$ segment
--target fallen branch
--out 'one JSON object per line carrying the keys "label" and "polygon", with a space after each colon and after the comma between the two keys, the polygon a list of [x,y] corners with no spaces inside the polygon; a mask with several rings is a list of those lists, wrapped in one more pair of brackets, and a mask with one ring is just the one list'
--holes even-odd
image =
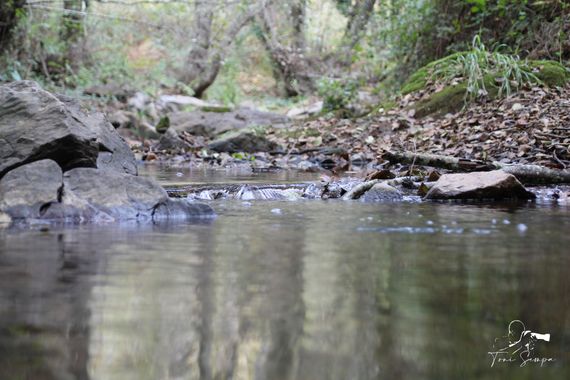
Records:
{"label": "fallen branch", "polygon": [[537,165],[510,165],[497,163],[497,168],[513,175],[521,182],[525,184],[551,184],[570,183],[570,170],[563,170],[553,169]]}
{"label": "fallen branch", "polygon": [[537,165],[529,165],[507,164],[496,162],[465,159],[456,157],[431,154],[406,152],[391,152],[387,151],[382,157],[392,163],[399,163],[410,164],[413,162],[418,165],[428,166],[463,172],[501,170],[513,175],[520,181],[525,184],[551,184],[570,183],[570,170],[559,170]]}
{"label": "fallen branch", "polygon": [[363,182],[354,187],[349,191],[345,194],[343,195],[342,199],[345,200],[352,200],[357,199],[370,189],[376,184],[380,182],[380,180],[373,180],[369,181]]}
{"label": "fallen branch", "polygon": [[387,151],[383,154],[383,158],[393,163],[411,164],[441,168],[456,171],[488,171],[497,169],[492,162],[488,161],[473,160],[440,155],[408,152],[393,152]]}

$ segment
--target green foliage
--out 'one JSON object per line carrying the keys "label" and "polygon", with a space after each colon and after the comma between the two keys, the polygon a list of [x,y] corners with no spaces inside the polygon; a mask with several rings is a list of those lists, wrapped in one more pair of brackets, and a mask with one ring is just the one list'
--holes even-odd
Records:
{"label": "green foliage", "polygon": [[533,69],[536,73],[537,78],[543,83],[548,86],[553,87],[557,86],[560,87],[565,85],[570,79],[570,72],[568,69],[558,62],[545,60],[541,60],[539,61],[529,61],[529,64]]}
{"label": "green foliage", "polygon": [[[570,34],[570,2],[559,0],[536,1],[524,0],[434,0],[416,1],[392,0],[382,4],[373,22],[374,32],[367,42],[374,58],[371,62],[384,73],[383,86],[400,86],[402,78],[407,78],[419,68],[431,62],[456,52],[463,52],[471,49],[473,35],[477,34],[490,46],[501,46],[502,53],[509,53],[531,59],[555,59],[561,62],[566,59],[570,59],[570,45],[566,43]],[[415,83],[417,89],[422,83]],[[412,91],[413,87],[403,92]]]}
{"label": "green foliage", "polygon": [[318,82],[318,93],[323,99],[323,112],[329,112],[348,109],[351,103],[356,99],[358,87],[359,87],[358,82],[351,80],[342,80],[326,78]]}
{"label": "green foliage", "polygon": [[455,55],[434,65],[431,76],[437,81],[443,81],[448,83],[456,79],[465,80],[467,85],[465,94],[466,100],[472,100],[479,97],[488,95],[488,89],[486,85],[486,78],[493,78],[498,84],[498,96],[508,96],[526,84],[539,83],[539,79],[533,72],[528,62],[522,60],[516,55],[503,54],[498,51],[489,51],[481,40],[480,36],[476,35],[473,39],[472,47],[469,51]]}
{"label": "green foliage", "polygon": [[170,127],[170,120],[168,116],[164,116],[162,117],[161,117],[158,123],[155,128],[158,133],[164,134]]}

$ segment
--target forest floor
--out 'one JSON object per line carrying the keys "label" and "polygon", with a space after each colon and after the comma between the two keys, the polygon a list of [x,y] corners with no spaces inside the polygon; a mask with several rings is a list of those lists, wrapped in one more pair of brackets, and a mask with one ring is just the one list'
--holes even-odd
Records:
{"label": "forest floor", "polygon": [[[386,167],[387,161],[383,154],[388,151],[438,154],[453,157],[511,164],[534,164],[557,169],[570,168],[570,86],[563,88],[548,88],[536,87],[521,91],[503,99],[467,105],[459,112],[438,117],[415,118],[413,105],[423,94],[408,95],[400,98],[396,106],[388,111],[380,110],[365,117],[354,119],[343,119],[332,117],[322,117],[295,121],[288,128],[267,128],[264,133],[267,139],[276,143],[282,148],[275,152],[250,154],[209,153],[203,148],[207,145],[190,138],[193,149],[182,156],[153,152],[147,148],[138,151],[144,160],[175,164],[222,166],[250,165],[254,170],[298,169],[310,171],[331,170],[336,174],[349,170],[363,170],[370,171]],[[399,170],[406,171],[407,166],[400,166]]]}

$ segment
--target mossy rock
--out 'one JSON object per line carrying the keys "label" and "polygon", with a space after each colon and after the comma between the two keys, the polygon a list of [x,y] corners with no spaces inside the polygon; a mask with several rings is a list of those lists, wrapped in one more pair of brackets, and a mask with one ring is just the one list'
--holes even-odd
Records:
{"label": "mossy rock", "polygon": [[402,95],[406,95],[410,93],[418,91],[425,88],[427,84],[433,68],[441,64],[454,59],[460,55],[466,53],[462,52],[458,52],[429,63],[421,68],[411,75],[402,87],[401,92]]}
{"label": "mossy rock", "polygon": [[[527,63],[533,69],[539,70],[535,74],[545,85],[550,87],[559,86],[564,86],[570,79],[570,70],[557,61],[545,60],[532,60]],[[460,52],[448,56],[428,64],[419,69],[409,77],[402,87],[401,94],[406,95],[410,93],[418,91],[426,87],[433,68],[438,65],[451,60],[465,52]]]}
{"label": "mossy rock", "polygon": [[[455,85],[451,85],[438,92],[434,93],[430,96],[414,104],[411,108],[415,109],[415,116],[419,118],[430,115],[439,116],[460,111],[466,105],[466,100],[467,82],[462,82]],[[485,87],[488,93],[487,97],[490,99],[494,99],[498,97],[499,89],[494,80],[490,75],[485,78]]]}
{"label": "mossy rock", "polygon": [[560,63],[555,61],[545,60],[539,60],[535,61],[529,61],[529,66],[534,69],[538,70],[535,74],[546,86],[551,87],[561,87],[565,85],[570,81],[570,72],[565,66]]}
{"label": "mossy rock", "polygon": [[[412,107],[416,110],[416,117],[424,117],[430,115],[434,115],[438,116],[459,111],[465,106],[465,97],[467,86],[465,82],[455,85],[451,85],[438,92],[433,94],[427,98],[420,101]],[[537,78],[545,85],[549,87],[562,86],[566,85],[570,80],[570,71],[559,62],[544,60],[542,61],[529,61],[528,64],[533,70]],[[426,87],[433,67],[446,61],[457,57],[460,53],[456,53],[451,55],[430,63],[412,74],[401,90],[402,95],[404,95],[421,90]],[[488,99],[496,99],[500,93],[495,78],[489,76],[485,78],[485,86],[488,92]]]}

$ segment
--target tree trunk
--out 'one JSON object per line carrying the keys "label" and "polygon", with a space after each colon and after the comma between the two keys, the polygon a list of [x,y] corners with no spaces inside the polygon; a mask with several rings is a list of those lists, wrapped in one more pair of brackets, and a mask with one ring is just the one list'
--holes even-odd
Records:
{"label": "tree trunk", "polygon": [[276,11],[268,6],[258,17],[258,24],[261,30],[259,37],[269,55],[272,62],[274,75],[279,82],[283,84],[283,89],[286,96],[291,97],[296,96],[314,89],[314,85],[311,78],[307,73],[306,61],[304,56],[305,50],[305,40],[304,36],[306,0],[297,0],[292,7],[289,16],[292,29],[292,46],[287,46],[279,37],[282,33],[276,30],[276,15],[272,12]]}
{"label": "tree trunk", "polygon": [[291,6],[291,15],[293,27],[293,43],[297,53],[301,54],[305,52],[306,44],[305,38],[306,16],[306,12],[307,0],[296,0]]}
{"label": "tree trunk", "polygon": [[8,47],[11,40],[12,35],[13,31],[17,24],[19,15],[24,11],[25,0],[4,0],[0,2],[0,54]]}
{"label": "tree trunk", "polygon": [[260,0],[259,2],[253,5],[247,10],[236,16],[226,29],[221,40],[217,41],[213,41],[212,30],[214,15],[214,8],[217,2],[205,1],[196,2],[195,23],[195,43],[190,52],[187,58],[185,67],[180,75],[180,79],[185,83],[192,88],[195,97],[201,98],[205,92],[214,82],[221,68],[223,59],[226,55],[229,48],[242,28],[250,22],[263,8],[265,4],[271,1]]}
{"label": "tree trunk", "polygon": [[214,12],[214,6],[212,2],[197,2],[195,5],[195,27],[193,39],[194,44],[189,53],[183,77],[183,81],[191,87],[194,92],[194,96],[201,97],[210,84],[208,80],[207,72],[212,69],[210,66],[211,34]]}

